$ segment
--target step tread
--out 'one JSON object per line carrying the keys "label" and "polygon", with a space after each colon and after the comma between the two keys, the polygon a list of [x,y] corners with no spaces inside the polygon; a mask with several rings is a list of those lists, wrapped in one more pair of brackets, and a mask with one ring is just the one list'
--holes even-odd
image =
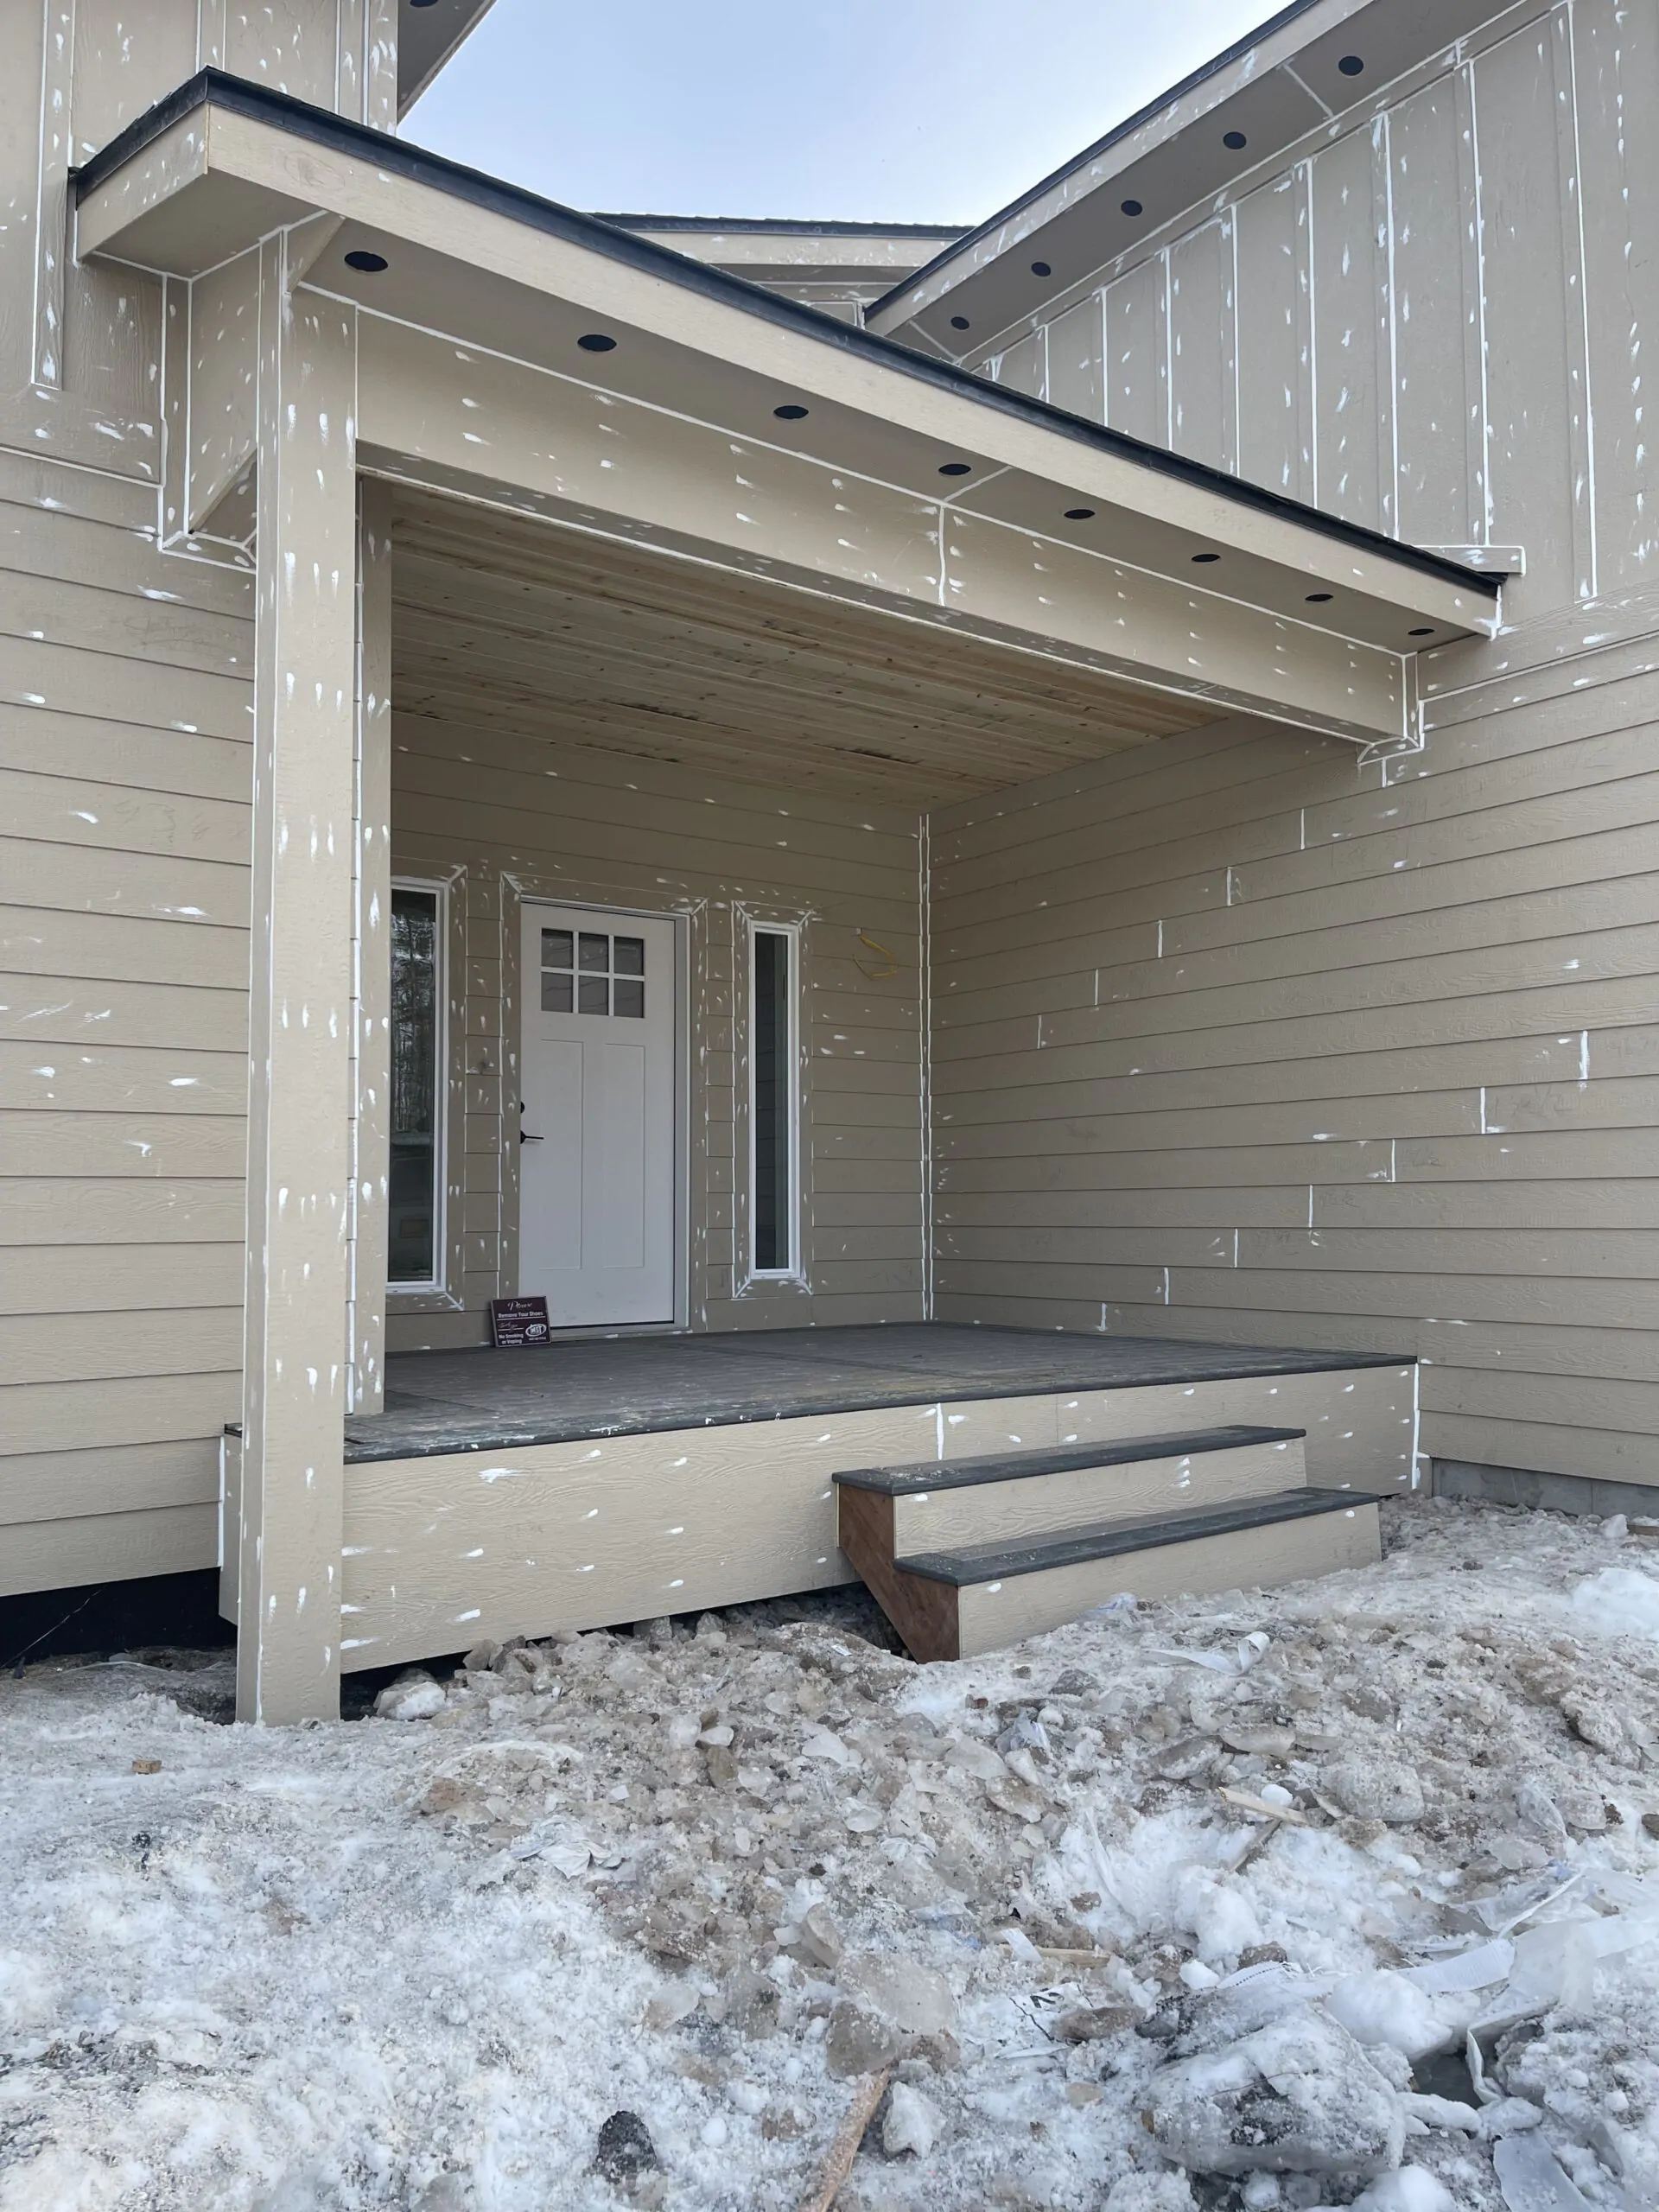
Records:
{"label": "step tread", "polygon": [[834,1484],[899,1497],[1064,1472],[1077,1471],[1305,1439],[1306,1429],[1236,1424],[1120,1439],[1096,1444],[1043,1447],[950,1461],[918,1462],[836,1471]]}
{"label": "step tread", "polygon": [[1170,1513],[1136,1516],[1057,1529],[1029,1541],[977,1545],[899,1557],[892,1564],[900,1573],[962,1587],[1203,1539],[1274,1523],[1377,1504],[1377,1495],[1363,1491],[1300,1488]]}

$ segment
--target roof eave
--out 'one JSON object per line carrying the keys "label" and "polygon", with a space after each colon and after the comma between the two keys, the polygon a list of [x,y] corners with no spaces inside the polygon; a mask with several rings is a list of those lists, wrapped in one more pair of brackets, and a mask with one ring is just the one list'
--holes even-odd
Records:
{"label": "roof eave", "polygon": [[[135,172],[146,152],[172,134],[168,147],[196,143],[205,174],[207,130],[196,119],[216,108],[372,165],[375,175],[402,179],[635,269],[658,280],[866,362],[871,368],[950,393],[988,416],[1008,418],[1183,490],[1219,520],[1230,508],[1323,539],[1362,556],[1370,574],[1395,574],[1408,600],[1412,574],[1493,606],[1503,581],[1320,512],[1277,493],[989,384],[948,362],[938,361],[651,240],[257,85],[209,70],[201,72],[132,124],[79,171],[73,186],[78,214],[94,217],[91,250],[137,261],[142,255],[122,248],[124,172]],[[276,220],[292,221],[314,210],[290,201]]]}

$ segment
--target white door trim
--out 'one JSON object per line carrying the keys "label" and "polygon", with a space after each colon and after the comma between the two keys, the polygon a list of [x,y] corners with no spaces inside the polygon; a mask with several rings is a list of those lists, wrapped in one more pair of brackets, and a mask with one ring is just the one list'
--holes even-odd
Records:
{"label": "white door trim", "polygon": [[672,1319],[638,1323],[620,1322],[553,1327],[553,1338],[581,1338],[597,1335],[657,1334],[688,1329],[690,1317],[691,1191],[690,1160],[691,1099],[690,914],[687,910],[627,904],[567,891],[522,888],[507,880],[518,911],[512,929],[505,932],[514,973],[518,1014],[516,1043],[518,1060],[512,1084],[503,1092],[504,1193],[510,1192],[514,1215],[514,1259],[511,1274],[502,1281],[502,1292],[534,1290],[523,1276],[523,1194],[517,1108],[524,1071],[524,1014],[534,982],[524,965],[525,914],[533,908],[550,908],[589,913],[611,922],[635,919],[673,925],[673,1246]]}

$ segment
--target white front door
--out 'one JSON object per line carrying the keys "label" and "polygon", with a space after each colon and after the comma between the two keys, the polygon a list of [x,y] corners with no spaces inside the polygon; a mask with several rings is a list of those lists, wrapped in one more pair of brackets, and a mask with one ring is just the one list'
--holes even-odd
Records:
{"label": "white front door", "polygon": [[675,1318],[675,924],[671,921],[527,903],[523,906],[519,1288],[522,1295],[546,1295],[552,1325],[574,1327],[672,1321]]}

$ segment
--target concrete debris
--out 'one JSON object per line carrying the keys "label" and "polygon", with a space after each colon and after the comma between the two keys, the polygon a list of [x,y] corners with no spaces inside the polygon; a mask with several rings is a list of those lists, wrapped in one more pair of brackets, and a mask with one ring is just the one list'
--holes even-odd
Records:
{"label": "concrete debris", "polygon": [[868,1952],[842,1960],[836,1997],[823,2047],[829,2072],[839,2077],[870,2074],[921,2048],[938,2057],[955,2055],[958,2007],[943,1975],[908,1958]]}
{"label": "concrete debris", "polygon": [[379,1715],[398,1720],[410,1721],[431,1719],[444,1709],[447,1697],[443,1688],[424,1669],[410,1669],[379,1693],[375,1700],[375,1711]]}
{"label": "concrete debris", "polygon": [[100,2158],[162,2172],[185,2140],[219,2145],[183,2185],[229,2205],[297,2188],[306,2212],[481,2212],[485,2203],[800,2209],[832,2188],[837,2212],[930,2212],[938,2205],[1122,2212],[1564,2212],[1659,2203],[1659,1654],[1634,1630],[1606,1637],[1576,1594],[1617,1567],[1659,1589],[1659,1554],[1595,1524],[1423,1500],[1387,1506],[1382,1566],[1280,1592],[1122,1605],[1019,1649],[924,1669],[899,1656],[869,1599],[855,1591],[556,1637],[480,1640],[454,1669],[404,1669],[360,1724],[296,1732],[223,1729],[180,1703],[184,1663],[32,1672],[0,1688],[0,1745],[15,1813],[0,1828],[0,1876],[14,1908],[0,1942],[0,2209],[79,2200]]}
{"label": "concrete debris", "polygon": [[1421,1779],[1416,1770],[1392,1758],[1353,1758],[1334,1764],[1323,1770],[1321,1786],[1344,1812],[1361,1819],[1376,1820],[1393,1825],[1409,1825],[1421,1820],[1427,1805]]}

